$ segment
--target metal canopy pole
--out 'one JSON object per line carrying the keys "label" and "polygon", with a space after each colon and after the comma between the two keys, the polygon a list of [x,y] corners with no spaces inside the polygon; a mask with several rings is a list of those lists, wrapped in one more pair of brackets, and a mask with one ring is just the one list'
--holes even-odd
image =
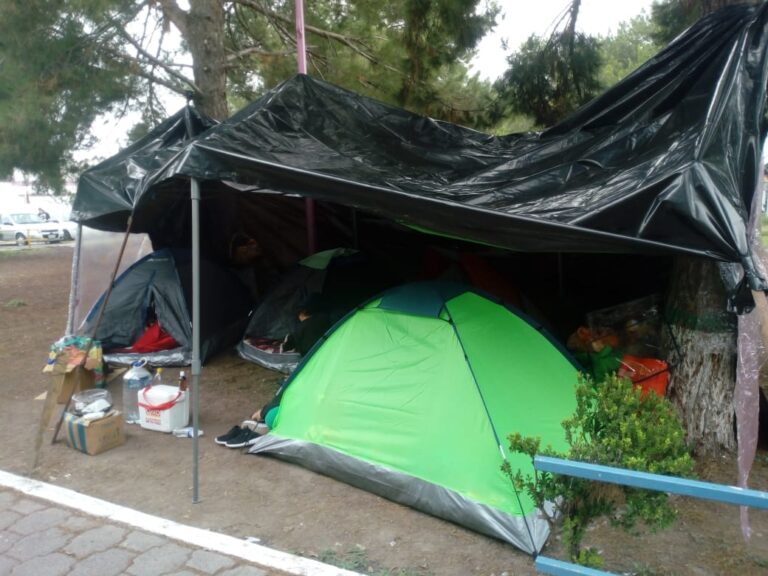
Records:
{"label": "metal canopy pole", "polygon": [[77,236],[75,243],[72,265],[70,294],[68,304],[68,314],[65,335],[72,335],[74,331],[75,310],[79,299],[80,262],[82,241],[82,224],[78,222]]}
{"label": "metal canopy pole", "polygon": [[298,72],[301,74],[307,74],[306,63],[306,48],[304,28],[304,19],[303,0],[295,0],[295,19],[297,51],[297,58]]}
{"label": "metal canopy pole", "polygon": [[192,178],[191,183],[192,250],[192,354],[191,377],[191,390],[193,433],[192,441],[193,449],[193,503],[199,503],[199,379],[201,370],[200,351],[200,251],[199,218],[200,186],[198,180]]}
{"label": "metal canopy pole", "polygon": [[[307,74],[306,57],[306,49],[304,19],[303,0],[295,0],[295,22],[297,53],[297,65],[299,74]],[[316,252],[316,238],[315,205],[314,200],[310,198],[305,198],[305,212],[307,232],[307,250],[310,255]]]}

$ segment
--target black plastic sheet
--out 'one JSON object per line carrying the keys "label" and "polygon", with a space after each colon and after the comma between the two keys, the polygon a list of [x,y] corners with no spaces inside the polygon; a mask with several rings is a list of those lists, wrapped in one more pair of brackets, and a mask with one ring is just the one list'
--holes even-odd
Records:
{"label": "black plastic sheet", "polygon": [[135,231],[151,231],[171,203],[189,195],[189,178],[237,184],[238,192],[298,194],[356,208],[429,232],[521,251],[687,254],[740,264],[751,289],[767,289],[768,285],[755,268],[746,225],[760,174],[768,61],[768,7],[730,6],[703,19],[631,75],[557,125],[543,132],[497,137],[419,116],[301,74],[288,80],[220,125],[214,126],[183,147],[158,150],[144,172],[117,183],[92,170],[81,178],[74,213],[79,222],[116,230],[133,203]]}
{"label": "black plastic sheet", "polygon": [[94,227],[110,231],[125,231],[127,217],[134,210],[144,178],[161,168],[168,159],[173,157],[195,137],[217,123],[188,105],[168,118],[135,143],[117,154],[84,172],[79,179],[77,193],[73,202],[72,219],[92,225],[94,219],[107,217],[107,221]]}

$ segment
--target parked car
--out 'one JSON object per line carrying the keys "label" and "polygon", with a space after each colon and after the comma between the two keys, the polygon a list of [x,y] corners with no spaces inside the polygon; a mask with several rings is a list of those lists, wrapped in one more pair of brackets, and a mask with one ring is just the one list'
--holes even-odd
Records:
{"label": "parked car", "polygon": [[66,219],[62,220],[53,219],[47,221],[50,223],[56,223],[56,226],[60,227],[61,231],[62,239],[66,241],[73,240],[77,237],[78,228],[78,224],[76,222],[69,220],[69,216],[66,216]]}
{"label": "parked car", "polygon": [[64,240],[72,240],[77,237],[78,227],[78,223],[68,220],[59,223],[62,228],[62,234]]}
{"label": "parked car", "polygon": [[63,230],[59,222],[43,220],[38,214],[30,212],[12,212],[0,214],[0,241],[14,241],[19,245],[24,245],[31,241],[59,242],[63,238]]}

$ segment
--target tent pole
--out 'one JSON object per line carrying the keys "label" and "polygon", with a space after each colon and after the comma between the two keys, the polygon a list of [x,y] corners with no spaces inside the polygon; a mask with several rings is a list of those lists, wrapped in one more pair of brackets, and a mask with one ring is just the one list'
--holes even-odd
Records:
{"label": "tent pole", "polygon": [[[298,73],[303,74],[307,74],[306,57],[306,50],[305,37],[303,0],[295,0],[295,22],[297,53],[297,63]],[[310,198],[305,198],[305,211],[307,234],[307,248],[308,254],[312,254],[316,252],[316,235],[315,212],[315,205],[314,200]]]}
{"label": "tent pole", "polygon": [[758,290],[751,290],[755,304],[755,309],[760,321],[760,328],[763,346],[768,350],[768,299],[764,291]]}
{"label": "tent pole", "polygon": [[77,305],[79,288],[80,259],[81,255],[82,237],[82,224],[78,223],[77,237],[75,243],[72,265],[71,276],[71,284],[68,305],[68,314],[65,335],[70,335],[74,333],[74,325],[75,309]]}
{"label": "tent pole", "polygon": [[354,208],[352,208],[352,226],[353,242],[352,247],[356,249],[360,248],[359,247],[358,228],[358,219],[357,210]]}
{"label": "tent pole", "polygon": [[314,200],[310,198],[305,198],[305,205],[306,220],[307,232],[307,249],[308,255],[314,254],[317,251],[316,246],[316,235],[315,212],[315,205]]}
{"label": "tent pole", "polygon": [[298,72],[301,74],[307,74],[306,61],[306,50],[304,26],[304,17],[303,0],[295,0],[295,25],[296,33],[297,55],[297,60]]}
{"label": "tent pole", "polygon": [[199,503],[199,433],[199,379],[201,370],[200,351],[200,253],[199,220],[200,186],[198,179],[191,179],[192,255],[192,355],[191,378],[191,396],[193,427],[193,436],[192,440],[193,450],[193,503]]}

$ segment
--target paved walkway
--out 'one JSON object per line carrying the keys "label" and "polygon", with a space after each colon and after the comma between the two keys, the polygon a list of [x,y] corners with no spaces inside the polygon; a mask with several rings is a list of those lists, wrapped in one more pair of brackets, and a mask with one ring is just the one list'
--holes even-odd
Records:
{"label": "paved walkway", "polygon": [[[183,525],[140,513],[61,488],[8,474],[0,471],[0,576],[152,576],[169,575],[182,576],[205,575],[228,576],[283,576],[287,574],[349,575],[353,573],[306,559],[283,553],[223,535]],[[261,562],[248,561],[260,558]]]}

